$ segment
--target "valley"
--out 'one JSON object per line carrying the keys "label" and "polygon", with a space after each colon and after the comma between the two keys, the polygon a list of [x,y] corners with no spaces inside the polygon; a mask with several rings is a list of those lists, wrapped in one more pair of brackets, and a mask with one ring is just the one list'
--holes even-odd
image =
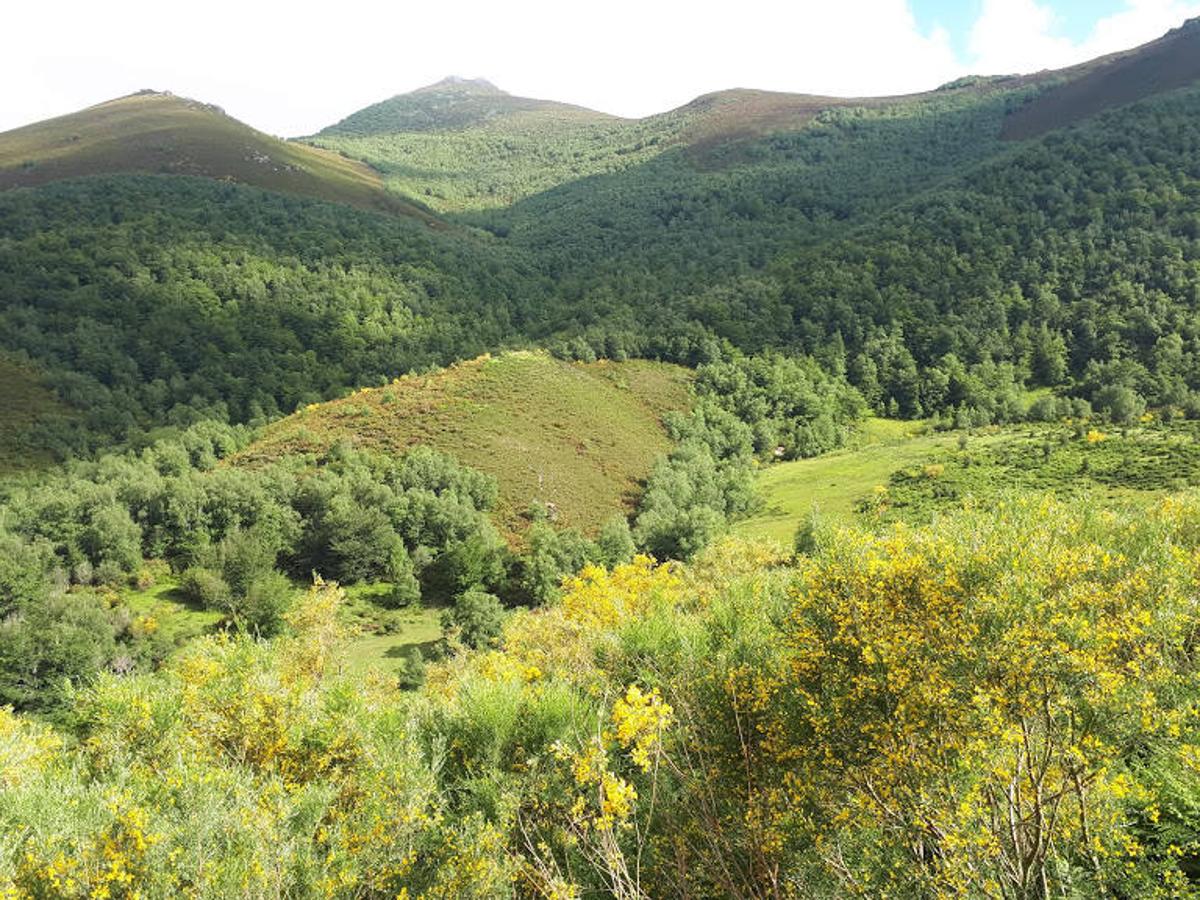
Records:
{"label": "valley", "polygon": [[[969,75],[923,92],[859,98],[729,87],[638,119],[506,92],[485,79],[453,77],[388,98],[390,79],[357,86],[354,97],[384,97],[296,139],[272,137],[205,101],[147,89],[0,134],[0,898],[554,898],[1186,898],[1200,896],[1200,612],[1200,19],[1147,43],[1062,69]],[[345,80],[314,50],[287,60]]]}

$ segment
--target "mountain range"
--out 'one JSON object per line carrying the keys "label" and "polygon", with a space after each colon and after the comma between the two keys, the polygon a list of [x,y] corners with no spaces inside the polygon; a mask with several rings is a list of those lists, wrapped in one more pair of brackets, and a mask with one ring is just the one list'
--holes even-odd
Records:
{"label": "mountain range", "polygon": [[1102,388],[1115,382],[1152,401],[1183,408],[1197,401],[1194,335],[1200,20],[1193,20],[1148,45],[1064,70],[957,80],[928,93],[884,98],[834,98],[739,89],[705,95],[677,109],[638,120],[507,94],[487,81],[452,78],[365,108],[309,137],[285,141],[255,131],[212,105],[148,91],[0,135],[0,352],[81,415],[30,431],[32,445],[67,455],[203,415],[254,422],[402,374],[504,348],[541,346],[571,358],[640,356],[693,365],[729,348],[813,353],[850,378],[878,411],[923,416],[1005,404],[1009,391],[1045,387],[1098,402]]}

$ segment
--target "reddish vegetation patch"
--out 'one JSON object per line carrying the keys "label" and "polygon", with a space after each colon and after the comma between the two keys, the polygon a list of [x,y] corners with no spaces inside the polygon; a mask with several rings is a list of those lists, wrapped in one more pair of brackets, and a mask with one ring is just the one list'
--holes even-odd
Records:
{"label": "reddish vegetation patch", "polygon": [[1200,77],[1200,20],[1193,21],[1138,49],[1108,57],[1066,72],[1079,74],[1070,81],[1050,89],[1008,117],[1002,133],[1003,138],[1010,140],[1033,138],[1112,108],[1195,83]]}
{"label": "reddish vegetation patch", "polygon": [[[702,96],[675,112],[691,119],[679,135],[679,141],[686,146],[694,162],[701,166],[718,164],[729,157],[717,153],[730,145],[754,140],[771,134],[800,130],[824,111],[839,108],[862,108],[875,109],[941,95],[944,91],[892,96],[846,98],[740,89],[735,89]],[[1021,79],[1001,78],[963,86],[954,90],[979,93],[1020,84]]]}
{"label": "reddish vegetation patch", "polygon": [[824,110],[838,106],[861,105],[872,101],[857,101],[828,97],[738,89],[703,96],[684,107],[681,112],[694,115],[695,119],[680,137],[697,154],[702,156],[716,146],[737,140],[759,137],[773,132],[796,129],[806,124]]}

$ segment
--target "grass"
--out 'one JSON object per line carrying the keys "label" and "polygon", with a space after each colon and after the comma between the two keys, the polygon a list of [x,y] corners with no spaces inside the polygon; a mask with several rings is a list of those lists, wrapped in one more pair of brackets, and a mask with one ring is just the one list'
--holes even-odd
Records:
{"label": "grass", "polygon": [[[372,670],[391,675],[396,672],[411,649],[421,649],[427,658],[441,637],[441,608],[430,606],[388,610],[376,604],[377,595],[388,592],[390,584],[353,585],[345,589],[346,600],[340,610],[341,621],[350,635],[345,647],[345,662],[350,671],[362,673]],[[121,590],[120,597],[135,618],[154,620],[157,636],[166,644],[177,647],[217,628],[224,619],[221,613],[196,607],[179,595],[177,578],[163,575],[150,588]],[[297,593],[304,589],[302,585],[297,585]]]}
{"label": "grass", "polygon": [[42,385],[36,371],[28,366],[0,358],[0,416],[0,475],[37,468],[50,462],[49,454],[32,449],[28,439],[31,430],[39,425],[73,416],[74,412],[59,402],[55,396]]}
{"label": "grass", "polygon": [[[1086,494],[1095,501],[1111,505],[1144,504],[1165,493],[1200,483],[1200,425],[1150,423],[1125,429],[1059,424],[986,429],[969,435],[962,433],[917,434],[914,424],[876,420],[868,423],[855,447],[813,459],[774,465],[761,471],[757,485],[764,499],[763,512],[736,527],[743,536],[774,539],[788,546],[802,520],[815,508],[826,521],[924,522],[941,512],[968,503],[987,503],[1014,488],[1068,495]],[[1089,442],[1088,431],[1104,437]]]}
{"label": "grass", "polygon": [[156,580],[155,584],[145,589],[127,589],[121,593],[122,599],[136,617],[152,617],[157,625],[157,632],[161,638],[177,646],[214,629],[224,619],[220,612],[199,608],[185,600],[179,593],[177,579],[165,576]]}
{"label": "grass", "polygon": [[351,672],[360,673],[375,671],[391,675],[396,673],[412,649],[419,649],[428,660],[442,637],[441,619],[443,608],[436,606],[416,606],[388,611],[377,604],[376,598],[390,589],[388,584],[355,585],[344,588],[346,599],[341,611],[342,622],[352,635],[345,648],[345,663]]}
{"label": "grass", "polygon": [[401,619],[397,631],[390,633],[365,633],[350,640],[346,645],[345,656],[347,667],[350,671],[360,673],[371,671],[393,674],[397,672],[412,649],[419,649],[426,659],[430,658],[433,647],[442,639],[441,609],[429,607],[420,607],[409,612]]}
{"label": "grass", "polygon": [[326,150],[270,137],[228,116],[216,107],[167,94],[141,93],[104,103],[78,112],[0,134],[0,189],[37,185],[61,179],[100,174],[135,173],[206,176],[288,193],[295,193],[376,211],[415,216],[436,225],[435,217],[386,190],[378,173],[365,165]]}
{"label": "grass", "polygon": [[878,485],[886,484],[892,472],[923,460],[940,447],[953,445],[955,437],[945,435],[918,435],[923,424],[871,418],[867,422],[852,447],[816,458],[772,465],[763,469],[758,480],[758,488],[764,500],[762,512],[738,526],[737,532],[747,537],[770,538],[789,545],[800,522],[816,507],[824,517],[842,521],[853,520],[856,502]]}
{"label": "grass", "polygon": [[558,524],[592,532],[616,512],[629,512],[657,456],[671,449],[661,418],[669,410],[688,407],[690,373],[681,367],[642,361],[572,364],[542,353],[519,352],[469,361],[430,375],[405,377],[384,388],[361,390],[344,399],[312,406],[267,428],[261,438],[237,458],[242,465],[277,459],[291,454],[321,452],[342,440],[381,452],[400,453],[417,444],[429,445],[497,478],[501,490],[494,519],[512,537],[524,530],[530,503],[551,504]]}

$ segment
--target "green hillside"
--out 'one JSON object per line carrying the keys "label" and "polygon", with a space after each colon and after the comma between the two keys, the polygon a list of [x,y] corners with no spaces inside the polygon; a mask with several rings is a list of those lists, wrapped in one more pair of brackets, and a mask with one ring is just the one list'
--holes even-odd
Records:
{"label": "green hillside", "polygon": [[656,121],[630,121],[569,105],[512,96],[485,82],[448,79],[426,88],[387,100],[356,113],[307,140],[314,145],[367,161],[396,193],[415,198],[441,212],[502,208],[520,199],[575,179],[622,168],[660,152],[673,130]]}
{"label": "green hillside", "polygon": [[90,175],[124,173],[201,176],[302,195],[388,213],[416,216],[432,223],[435,217],[385,190],[378,174],[363,164],[301,144],[282,141],[244,125],[213,106],[185,98],[147,91],[94,106],[82,111],[0,134],[0,190]]}
{"label": "green hillside", "polygon": [[869,423],[857,445],[815,458],[782,463],[760,470],[756,486],[764,501],[760,511],[736,526],[738,535],[770,539],[789,547],[798,528],[814,517],[828,527],[853,524],[873,527],[897,521],[923,523],[967,506],[987,508],[1015,490],[1056,493],[1066,499],[1086,495],[1090,502],[1113,508],[1124,506],[1142,508],[1170,493],[1200,484],[1200,430],[1191,422],[1145,422],[1116,430],[1102,423],[1044,424],[986,428],[975,433],[930,431],[919,424],[877,421]]}
{"label": "green hillside", "polygon": [[45,385],[41,376],[27,365],[23,365],[0,357],[0,458],[0,474],[32,468],[50,461],[37,429],[45,427],[52,428],[75,417],[77,413],[62,404]]}
{"label": "green hillside", "polygon": [[[740,89],[707,94],[676,110],[636,120],[619,118],[563,104],[513,97],[486,83],[449,80],[366,108],[305,141],[366,162],[383,174],[390,188],[448,214],[501,210],[517,202],[567,184],[596,177],[633,170],[665,154],[679,154],[688,169],[714,169],[755,154],[745,146],[770,135],[797,132],[837,110],[884,110],[917,102],[941,102],[949,95],[968,99],[993,92],[999,85],[989,81],[918,97],[848,99]],[[1013,84],[1003,80],[999,84],[1012,91]]]}
{"label": "green hillside", "polygon": [[689,371],[675,366],[638,361],[570,364],[542,354],[517,352],[473,360],[430,375],[410,375],[382,388],[358,391],[345,399],[312,406],[268,427],[259,439],[237,458],[245,465],[301,453],[321,452],[342,441],[361,448],[396,454],[421,444],[452,455],[466,465],[496,477],[501,491],[494,511],[497,521],[511,534],[524,530],[533,503],[551,509],[554,523],[592,533],[616,512],[628,513],[656,458],[671,447],[660,419],[668,411],[688,408]]}
{"label": "green hillside", "polygon": [[0,193],[0,285],[0,348],[28,355],[66,403],[84,412],[79,421],[48,436],[47,447],[62,455],[84,455],[99,446],[137,438],[161,425],[183,426],[204,418],[260,422],[365,384],[380,384],[402,373],[477,355],[513,337],[513,320],[536,305],[542,290],[514,258],[457,234],[431,229],[412,217],[372,214],[343,206],[209,179],[149,176],[95,176]]}
{"label": "green hillside", "polygon": [[572,105],[510,95],[484,79],[466,79],[452,76],[410,93],[396,96],[361,110],[322,131],[321,136],[363,136],[428,131],[446,132],[484,126],[516,115],[536,113],[561,121],[575,120],[597,122],[615,119],[608,115]]}

